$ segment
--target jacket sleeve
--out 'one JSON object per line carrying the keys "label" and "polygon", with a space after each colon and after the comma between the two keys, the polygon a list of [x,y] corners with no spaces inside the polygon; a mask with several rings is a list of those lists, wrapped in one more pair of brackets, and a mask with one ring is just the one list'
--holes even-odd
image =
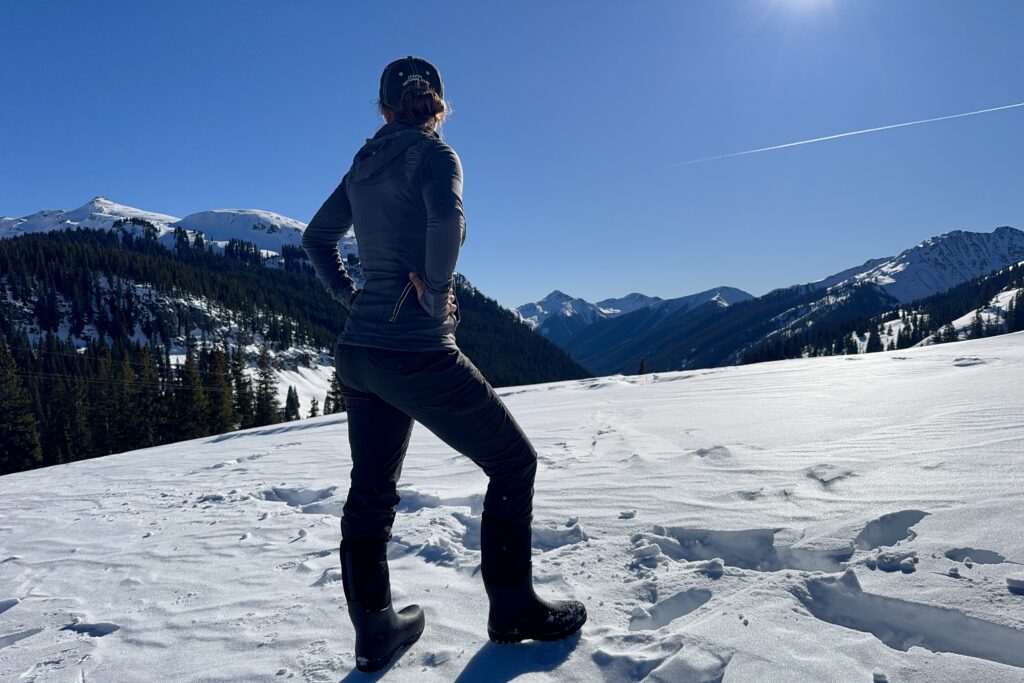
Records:
{"label": "jacket sleeve", "polygon": [[341,238],[352,224],[352,210],[345,188],[345,177],[323,204],[307,226],[303,234],[301,244],[319,278],[334,299],[340,302],[348,311],[358,291],[353,280],[346,270],[338,245]]}
{"label": "jacket sleeve", "polygon": [[429,315],[436,318],[445,318],[450,291],[453,287],[453,274],[460,248],[465,239],[466,227],[462,199],[463,178],[461,162],[455,152],[447,146],[429,158],[423,175],[422,194],[427,213],[425,256],[424,289],[418,301]]}

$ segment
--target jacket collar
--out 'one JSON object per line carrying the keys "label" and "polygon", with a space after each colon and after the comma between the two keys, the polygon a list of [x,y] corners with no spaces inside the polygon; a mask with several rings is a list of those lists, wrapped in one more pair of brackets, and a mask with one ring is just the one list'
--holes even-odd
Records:
{"label": "jacket collar", "polygon": [[430,126],[426,125],[415,125],[392,121],[394,122],[384,124],[367,142],[372,140],[402,132],[412,130],[436,138],[440,137],[436,130]]}
{"label": "jacket collar", "polygon": [[418,126],[392,122],[381,127],[372,138],[367,139],[366,143],[356,154],[350,172],[350,181],[356,182],[369,180],[412,145],[426,137],[440,137],[430,126]]}

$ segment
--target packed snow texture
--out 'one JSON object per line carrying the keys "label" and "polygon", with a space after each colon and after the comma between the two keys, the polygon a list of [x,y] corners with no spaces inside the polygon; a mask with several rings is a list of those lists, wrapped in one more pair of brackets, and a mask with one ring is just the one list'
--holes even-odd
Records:
{"label": "packed snow texture", "polygon": [[[427,631],[385,675],[394,681],[894,681],[1024,681],[1024,505],[1024,332],[985,339],[860,356],[803,359],[738,367],[589,379],[498,390],[539,451],[533,565],[539,594],[582,599],[591,616],[581,635],[564,642],[498,646],[486,641],[487,602],[479,576],[479,523],[486,478],[470,463],[417,424],[400,484],[401,499],[390,556],[395,603],[424,605]],[[178,680],[354,680],[353,633],[346,614],[337,560],[338,524],[349,478],[345,415],[333,415],[0,477],[0,680],[65,681]]]}

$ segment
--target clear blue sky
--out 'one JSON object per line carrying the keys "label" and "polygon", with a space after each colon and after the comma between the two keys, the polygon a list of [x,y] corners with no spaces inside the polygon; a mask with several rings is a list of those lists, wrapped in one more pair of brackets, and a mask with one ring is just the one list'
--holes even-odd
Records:
{"label": "clear blue sky", "polygon": [[44,208],[74,208],[98,193],[128,205],[179,215],[212,208],[265,208],[307,222],[346,170],[356,148],[382,124],[373,107],[381,68],[398,55],[420,54],[440,66],[455,113],[443,132],[465,163],[468,235],[457,269],[506,306],[536,300],[556,288],[592,300],[638,291],[670,298],[724,283],[756,292],[813,279],[952,229],[991,230],[1004,223],[1024,227],[1024,108],[688,166],[670,166],[673,162],[1024,101],[1021,37],[1024,33],[1024,1],[783,0],[627,2],[51,2],[0,2],[0,215],[19,216]]}

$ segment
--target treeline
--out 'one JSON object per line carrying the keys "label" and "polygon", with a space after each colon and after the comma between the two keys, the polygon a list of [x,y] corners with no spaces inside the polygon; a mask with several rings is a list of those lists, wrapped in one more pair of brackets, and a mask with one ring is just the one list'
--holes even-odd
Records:
{"label": "treeline", "polygon": [[[33,302],[33,313],[43,331],[59,332],[62,318],[70,326],[61,333],[79,336],[87,325],[94,325],[99,334],[115,340],[132,339],[137,330],[154,344],[165,345],[197,332],[214,337],[225,322],[214,313],[184,302],[184,298],[202,299],[232,313],[231,327],[251,336],[260,335],[276,349],[299,345],[331,351],[346,318],[345,310],[326,293],[299,247],[285,246],[278,267],[266,267],[262,252],[251,243],[232,239],[221,253],[211,250],[200,235],[191,239],[182,229],[175,232],[173,251],[150,236],[99,230],[77,229],[30,235],[0,241],[0,276],[9,286],[10,302],[0,298],[0,324],[17,313],[11,302]],[[590,373],[556,345],[520,323],[513,313],[479,292],[461,274],[455,277],[463,318],[456,332],[459,345],[495,387],[589,377]],[[147,291],[171,298],[170,304],[151,305]],[[359,267],[358,258],[351,254],[347,264],[354,270]]]}
{"label": "treeline", "polygon": [[[245,256],[252,253],[237,243],[222,254],[209,249],[200,235],[191,240],[183,230],[176,231],[174,251],[152,238],[125,232],[77,229],[22,236],[16,239],[0,240],[0,272],[13,302],[32,302],[32,312],[42,332],[58,332],[62,319],[70,325],[64,333],[79,337],[87,325],[93,325],[99,334],[115,340],[132,338],[138,329],[149,341],[163,345],[198,331],[213,334],[224,323],[209,311],[188,304],[184,299],[204,299],[232,313],[231,325],[242,332],[261,335],[270,343],[283,348],[303,344],[318,348],[331,348],[339,325],[339,308],[304,268],[267,268]],[[14,315],[13,307],[0,302],[0,318]],[[151,305],[154,294],[171,298],[171,304]]]}
{"label": "treeline", "polygon": [[[262,367],[252,387],[241,374],[245,359],[240,346],[258,340],[274,353],[299,346],[330,352],[345,321],[345,310],[325,293],[300,248],[288,247],[270,262],[254,244],[234,239],[218,253],[201,238],[179,230],[172,235],[173,247],[165,246],[144,219],[125,219],[120,231],[73,229],[0,240],[0,342],[4,349],[0,403],[0,474],[71,461],[299,417],[298,395],[291,389],[283,406],[276,405],[276,391],[265,384],[273,376]],[[495,386],[589,377],[566,353],[516,320],[514,315],[458,277],[456,283],[463,316],[456,333],[460,346]],[[337,412],[345,408],[336,382],[322,405],[315,405],[313,412]],[[172,363],[172,351],[186,354],[181,363]],[[357,256],[347,260],[354,271],[359,267]]]}
{"label": "treeline", "polygon": [[[296,388],[290,386],[284,406],[279,403],[277,383],[268,349],[262,346],[254,378],[247,373],[248,359],[245,349],[189,345],[182,361],[172,363],[170,348],[135,344],[93,342],[78,350],[71,342],[48,333],[35,348],[24,333],[0,335],[0,475],[35,468],[301,418]],[[346,406],[335,379],[325,401],[323,413],[342,412]],[[314,398],[309,417],[319,414],[319,404]]]}
{"label": "treeline", "polygon": [[[995,320],[987,321],[980,313],[998,293],[1008,290],[1024,288],[1024,267],[1014,266],[961,284],[946,291],[881,314],[814,326],[767,339],[744,352],[742,362],[750,363],[801,357],[867,353],[912,347],[930,336],[935,343],[940,343],[991,336],[1024,330],[1024,297],[1020,291],[1008,302],[1005,313],[992,316]],[[967,330],[956,330],[951,322],[973,310],[977,312]]]}

